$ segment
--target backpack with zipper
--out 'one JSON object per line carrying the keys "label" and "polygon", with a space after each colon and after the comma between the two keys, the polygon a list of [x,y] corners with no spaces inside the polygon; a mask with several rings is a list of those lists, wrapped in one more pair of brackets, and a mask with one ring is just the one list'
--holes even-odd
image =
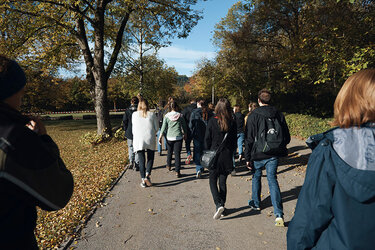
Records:
{"label": "backpack with zipper", "polygon": [[274,117],[266,117],[262,115],[261,116],[263,119],[261,128],[258,132],[257,136],[255,138],[254,144],[252,149],[253,153],[257,153],[261,152],[268,155],[283,156],[287,153],[285,139],[285,133],[281,124],[280,120],[277,115]]}

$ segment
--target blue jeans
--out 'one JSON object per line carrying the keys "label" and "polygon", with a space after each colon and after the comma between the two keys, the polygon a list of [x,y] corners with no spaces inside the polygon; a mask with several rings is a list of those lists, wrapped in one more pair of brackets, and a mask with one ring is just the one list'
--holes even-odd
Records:
{"label": "blue jeans", "polygon": [[133,140],[131,139],[127,139],[128,149],[129,163],[131,163],[135,162],[137,165],[139,162],[137,155],[134,151],[133,144]]}
{"label": "blue jeans", "polygon": [[[162,145],[157,142],[157,151],[160,153],[162,150]],[[166,151],[167,149],[167,143],[165,135],[163,137],[164,147]],[[157,133],[157,139],[159,138],[161,130],[159,129]]]}
{"label": "blue jeans", "polygon": [[193,157],[194,162],[196,165],[196,172],[201,171],[203,171],[204,168],[200,165],[200,159],[203,152],[203,143],[196,139],[193,139],[194,150]]}
{"label": "blue jeans", "polygon": [[261,186],[262,167],[266,168],[267,177],[272,204],[274,209],[274,214],[283,216],[283,208],[280,189],[278,184],[277,177],[278,158],[274,157],[258,161],[254,161],[253,165],[255,170],[253,177],[252,184],[252,200],[254,201],[254,205],[259,207],[260,204]]}
{"label": "blue jeans", "polygon": [[238,154],[241,155],[243,154],[243,144],[245,136],[245,134],[243,133],[238,133],[237,136],[237,140]]}

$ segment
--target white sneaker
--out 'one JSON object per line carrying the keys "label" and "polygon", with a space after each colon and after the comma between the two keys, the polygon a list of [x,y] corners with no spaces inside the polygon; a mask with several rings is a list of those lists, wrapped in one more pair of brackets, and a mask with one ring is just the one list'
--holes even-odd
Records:
{"label": "white sneaker", "polygon": [[215,218],[215,220],[219,219],[224,211],[225,210],[223,206],[219,207],[213,217],[214,220]]}
{"label": "white sneaker", "polygon": [[142,181],[140,185],[141,187],[145,188],[146,186],[145,180],[143,178]]}
{"label": "white sneaker", "polygon": [[199,179],[201,178],[201,171],[198,171],[196,174],[196,178]]}

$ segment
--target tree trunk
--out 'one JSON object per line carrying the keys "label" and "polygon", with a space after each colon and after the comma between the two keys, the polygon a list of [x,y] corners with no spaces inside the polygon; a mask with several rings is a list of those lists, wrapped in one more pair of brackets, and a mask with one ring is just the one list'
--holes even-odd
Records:
{"label": "tree trunk", "polygon": [[96,81],[95,90],[95,108],[97,123],[97,133],[100,134],[107,134],[111,135],[111,126],[109,112],[108,105],[108,101],[106,84],[104,79],[103,78],[100,82]]}

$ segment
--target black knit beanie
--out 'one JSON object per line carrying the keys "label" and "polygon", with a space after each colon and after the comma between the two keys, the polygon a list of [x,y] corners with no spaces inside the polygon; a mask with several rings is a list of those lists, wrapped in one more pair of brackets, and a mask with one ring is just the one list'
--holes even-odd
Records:
{"label": "black knit beanie", "polygon": [[0,101],[1,101],[15,94],[23,88],[26,84],[26,77],[24,72],[17,62],[10,60],[6,68],[7,69],[1,69],[0,72]]}

